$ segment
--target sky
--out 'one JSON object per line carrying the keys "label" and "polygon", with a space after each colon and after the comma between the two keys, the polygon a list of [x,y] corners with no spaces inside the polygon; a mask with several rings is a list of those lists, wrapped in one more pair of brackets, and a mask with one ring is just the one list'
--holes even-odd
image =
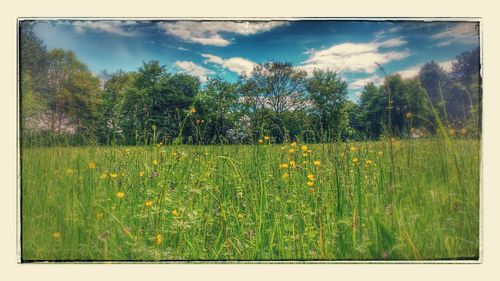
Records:
{"label": "sky", "polygon": [[358,100],[365,84],[372,82],[376,84],[382,84],[384,75],[377,67],[376,63],[382,65],[387,74],[398,73],[407,78],[417,75],[420,67],[427,62],[436,61],[447,71],[451,70],[453,60],[459,53],[479,47],[478,23],[472,22],[444,21],[309,20],[219,21],[168,20],[164,21],[126,20],[36,20],[34,30],[36,35],[43,40],[48,49],[61,48],[74,51],[78,59],[86,64],[92,72],[97,74],[105,70],[111,73],[118,70],[135,71],[145,62],[156,59],[171,72],[187,73],[197,77],[203,82],[212,77],[218,76],[229,81],[235,81],[243,73],[249,74],[255,64],[271,61],[286,61],[305,71],[310,75],[314,69],[328,69],[339,72],[348,84],[348,98],[354,101]]}

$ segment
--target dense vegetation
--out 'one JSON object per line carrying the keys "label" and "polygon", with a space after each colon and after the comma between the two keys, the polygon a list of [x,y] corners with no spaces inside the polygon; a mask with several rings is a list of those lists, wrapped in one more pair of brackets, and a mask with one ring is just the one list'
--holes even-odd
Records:
{"label": "dense vegetation", "polygon": [[251,73],[241,75],[237,82],[229,82],[217,77],[201,83],[198,78],[186,74],[170,73],[157,61],[144,62],[136,71],[94,74],[70,51],[59,49],[47,51],[42,42],[34,36],[30,22],[21,24],[21,61],[22,141],[30,145],[71,144],[120,144],[189,143],[193,144],[254,143],[264,135],[273,136],[277,142],[300,139],[310,142],[375,139],[385,135],[398,136],[417,136],[433,134],[437,131],[437,117],[449,131],[465,131],[468,136],[479,136],[481,95],[479,68],[479,48],[458,55],[450,73],[446,72],[435,62],[425,63],[416,77],[407,80],[398,75],[387,75],[383,84],[379,86],[370,83],[365,86],[358,104],[347,99],[347,84],[338,73],[327,70],[316,70],[310,75],[288,62],[268,62],[257,65]]}

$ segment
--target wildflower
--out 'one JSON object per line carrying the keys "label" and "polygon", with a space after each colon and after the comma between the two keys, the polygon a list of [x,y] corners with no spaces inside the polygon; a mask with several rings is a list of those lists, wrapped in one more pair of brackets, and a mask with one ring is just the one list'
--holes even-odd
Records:
{"label": "wildflower", "polygon": [[313,189],[312,187],[308,189],[309,194],[310,193],[314,193],[314,187]]}
{"label": "wildflower", "polygon": [[314,182],[312,181],[308,181],[306,184],[310,187],[312,187],[314,184]]}
{"label": "wildflower", "polygon": [[96,163],[91,161],[91,162],[88,163],[88,168],[91,169],[95,169],[96,167]]}
{"label": "wildflower", "polygon": [[303,157],[307,157],[309,155],[307,153],[303,153],[302,155]]}
{"label": "wildflower", "polygon": [[381,156],[379,157],[383,156],[384,152],[383,154],[383,151],[378,151],[378,156]]}
{"label": "wildflower", "polygon": [[153,161],[153,165],[158,165],[158,161],[156,159],[154,160]]}
{"label": "wildflower", "polygon": [[144,204],[145,204],[146,207],[151,207],[153,205],[153,201],[151,200],[146,200]]}
{"label": "wildflower", "polygon": [[307,161],[303,161],[302,164],[305,165],[307,164]]}
{"label": "wildflower", "polygon": [[243,219],[244,218],[243,214],[239,213],[241,214],[238,214],[238,219]]}
{"label": "wildflower", "polygon": [[291,167],[294,168],[297,166],[296,162],[293,160],[292,160],[289,162]]}
{"label": "wildflower", "polygon": [[193,107],[192,106],[189,112],[192,113],[190,114],[196,113],[196,109]]}
{"label": "wildflower", "polygon": [[105,173],[104,173],[100,175],[100,179],[105,179],[109,176]]}
{"label": "wildflower", "polygon": [[73,174],[74,172],[74,170],[69,168],[66,170],[67,175],[68,174]]}
{"label": "wildflower", "polygon": [[139,174],[140,177],[142,177],[146,174],[145,173],[144,171],[140,171]]}
{"label": "wildflower", "polygon": [[[175,156],[173,157],[177,156],[177,154],[174,150],[174,152],[172,152],[172,156]],[[206,154],[208,154],[207,152]]]}
{"label": "wildflower", "polygon": [[116,173],[111,173],[110,176],[112,178],[117,178],[118,176],[118,174]]}
{"label": "wildflower", "polygon": [[283,163],[279,165],[279,167],[285,169],[289,167],[287,163]]}
{"label": "wildflower", "polygon": [[311,152],[312,154],[312,149],[311,151],[310,149],[306,152],[310,154]]}
{"label": "wildflower", "polygon": [[176,209],[175,209],[171,212],[173,216],[178,216],[179,215]]}
{"label": "wildflower", "polygon": [[366,160],[366,165],[370,165],[374,163],[373,162],[372,160]]}
{"label": "wildflower", "polygon": [[291,154],[295,152],[295,150],[291,148],[292,149],[290,149],[287,151]]}
{"label": "wildflower", "polygon": [[312,174],[308,174],[307,177],[309,180],[314,181],[315,179],[314,175]]}
{"label": "wildflower", "polygon": [[353,158],[352,161],[355,165],[356,164],[359,162],[359,159],[357,158]]}
{"label": "wildflower", "polygon": [[320,166],[321,165],[321,161],[319,160],[317,160],[312,163],[316,166]]}
{"label": "wildflower", "polygon": [[126,153],[129,153],[130,151],[129,147],[128,149],[127,147],[125,150]]}
{"label": "wildflower", "polygon": [[283,179],[285,179],[289,178],[289,173],[285,172],[282,176]]}
{"label": "wildflower", "polygon": [[296,147],[297,143],[296,142],[292,142],[291,145],[292,147]]}
{"label": "wildflower", "polygon": [[265,141],[261,139],[258,140],[259,143],[263,143]]}
{"label": "wildflower", "polygon": [[151,178],[159,176],[157,175],[159,174],[155,171],[153,171],[150,177]]}
{"label": "wildflower", "polygon": [[465,128],[462,128],[460,131],[461,134],[464,135],[468,132],[467,131]]}
{"label": "wildflower", "polygon": [[455,135],[455,128],[454,130],[453,128],[449,130],[450,135],[453,136]]}
{"label": "wildflower", "polygon": [[58,240],[60,239],[61,235],[61,233],[57,231],[55,232],[53,232],[52,235],[53,239]]}
{"label": "wildflower", "polygon": [[117,198],[121,199],[125,197],[125,193],[120,191],[121,192],[117,192],[116,194]]}
{"label": "wildflower", "polygon": [[157,234],[155,238],[155,244],[158,246],[162,244],[162,236],[161,234]]}
{"label": "wildflower", "polygon": [[264,140],[270,140],[270,137],[268,136],[264,136]]}
{"label": "wildflower", "polygon": [[409,119],[412,117],[412,112],[407,112],[406,114],[406,118]]}
{"label": "wildflower", "polygon": [[350,149],[351,152],[354,152],[358,150],[359,149],[355,146],[351,146]]}
{"label": "wildflower", "polygon": [[305,145],[302,145],[301,148],[303,151],[307,151],[308,149],[309,148]]}

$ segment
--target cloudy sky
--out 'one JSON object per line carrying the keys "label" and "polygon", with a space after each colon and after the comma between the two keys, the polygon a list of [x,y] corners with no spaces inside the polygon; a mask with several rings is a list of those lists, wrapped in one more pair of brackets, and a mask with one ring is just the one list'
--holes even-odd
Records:
{"label": "cloudy sky", "polygon": [[338,70],[349,83],[349,98],[356,101],[364,85],[369,82],[381,83],[383,75],[377,68],[375,63],[382,64],[388,73],[399,72],[404,78],[416,75],[421,65],[432,60],[439,62],[445,70],[450,70],[452,61],[459,53],[480,46],[476,23],[458,22],[386,21],[191,21],[77,21],[62,20],[58,21],[36,21],[35,34],[43,40],[49,49],[56,48],[71,49],[95,74],[105,70],[112,72],[121,69],[127,71],[136,70],[144,61],[157,60],[171,72],[185,72],[198,77],[203,81],[215,75],[234,82],[241,73],[249,73],[255,64],[270,61],[288,61],[310,73],[316,68]]}

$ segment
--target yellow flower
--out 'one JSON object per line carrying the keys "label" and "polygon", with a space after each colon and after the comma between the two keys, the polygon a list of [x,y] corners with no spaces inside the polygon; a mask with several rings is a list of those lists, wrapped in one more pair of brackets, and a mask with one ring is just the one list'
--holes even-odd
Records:
{"label": "yellow flower", "polygon": [[239,213],[241,214],[238,214],[238,219],[243,219],[244,218],[243,214]]}
{"label": "yellow flower", "polygon": [[289,174],[285,172],[282,176],[283,179],[285,179],[289,178]]}
{"label": "yellow flower", "polygon": [[178,216],[179,215],[176,209],[175,209],[171,212],[173,216]]}
{"label": "yellow flower", "polygon": [[455,129],[450,129],[449,132],[451,136],[454,136],[455,134]]}
{"label": "yellow flower", "polygon": [[140,177],[142,177],[146,174],[145,173],[144,171],[140,171],[139,174]]}
{"label": "yellow flower", "polygon": [[126,153],[129,153],[130,151],[129,147],[128,149],[127,147],[125,150]]}
{"label": "yellow flower", "polygon": [[88,163],[88,168],[91,169],[95,169],[96,167],[96,163],[91,161],[91,162]]}
{"label": "yellow flower", "polygon": [[73,174],[74,172],[74,170],[70,168],[69,167],[66,171],[67,174]]}
{"label": "yellow flower", "polygon": [[153,160],[153,165],[158,165],[158,160],[154,159],[156,160]]}
{"label": "yellow flower", "polygon": [[350,149],[351,152],[353,152],[357,151],[358,148],[355,146],[351,146]]}
{"label": "yellow flower", "polygon": [[258,140],[259,143],[263,143],[264,141],[261,139]]}
{"label": "yellow flower", "polygon": [[309,155],[307,153],[303,153],[302,155],[303,157],[307,157]]}
{"label": "yellow flower", "polygon": [[291,167],[294,168],[297,166],[296,162],[293,160],[292,160],[289,162]]}
{"label": "yellow flower", "polygon": [[61,233],[56,231],[57,232],[53,232],[52,235],[53,239],[58,240],[60,239],[61,235]]}
{"label": "yellow flower", "polygon": [[[172,156],[175,156],[173,157],[177,156],[177,153],[176,152],[172,152]],[[206,154],[207,154],[207,153],[206,152]]]}
{"label": "yellow flower", "polygon": [[309,194],[310,193],[314,193],[314,187],[313,189],[312,187],[308,189]]}
{"label": "yellow flower", "polygon": [[309,180],[314,181],[315,179],[314,175],[312,174],[308,174],[307,177]]}
{"label": "yellow flower", "polygon": [[118,176],[118,174],[116,173],[111,173],[110,176],[112,178],[117,178]]}
{"label": "yellow flower", "polygon": [[317,160],[312,163],[316,166],[320,166],[321,165],[321,161],[319,160]]}
{"label": "yellow flower", "polygon": [[384,152],[383,154],[383,151],[378,151],[378,156],[381,156],[379,157],[383,156]]}
{"label": "yellow flower", "polygon": [[296,142],[292,142],[291,145],[293,147],[294,147],[298,144]]}
{"label": "yellow flower", "polygon": [[374,163],[373,162],[372,160],[366,160],[366,165],[370,165]]}
{"label": "yellow flower", "polygon": [[284,169],[287,168],[288,168],[288,164],[287,163],[283,163],[279,165],[279,167]]}
{"label": "yellow flower", "polygon": [[357,158],[353,158],[352,161],[355,165],[356,164],[359,162],[359,159]]}
{"label": "yellow flower", "polygon": [[406,114],[406,118],[409,119],[412,117],[412,112],[407,112]]}
{"label": "yellow flower", "polygon": [[189,112],[192,113],[196,113],[196,109],[193,107],[192,106]]}
{"label": "yellow flower", "polygon": [[307,186],[311,187],[315,184],[314,183],[313,181],[309,181],[305,184],[307,184]]}
{"label": "yellow flower", "polygon": [[308,149],[310,150],[307,151],[309,154],[312,153],[312,150]]}
{"label": "yellow flower", "polygon": [[117,192],[116,194],[117,198],[121,199],[125,197],[125,193],[120,191],[121,192]]}
{"label": "yellow flower", "polygon": [[151,207],[153,205],[153,201],[151,200],[146,200],[144,204],[145,204],[146,207]]}
{"label": "yellow flower", "polygon": [[295,150],[291,148],[291,149],[288,150],[288,152],[292,154],[293,152],[294,154]]}
{"label": "yellow flower", "polygon": [[155,238],[155,244],[158,246],[162,244],[162,236],[161,234],[157,234]]}
{"label": "yellow flower", "polygon": [[268,136],[264,136],[264,140],[270,140],[270,137]]}
{"label": "yellow flower", "polygon": [[465,128],[462,128],[460,131],[461,134],[464,135],[468,132],[467,131]]}
{"label": "yellow flower", "polygon": [[305,145],[302,145],[301,148],[303,151],[307,151],[308,149],[309,148]]}
{"label": "yellow flower", "polygon": [[109,176],[105,173],[103,173],[102,175],[101,173],[100,179],[105,179]]}

